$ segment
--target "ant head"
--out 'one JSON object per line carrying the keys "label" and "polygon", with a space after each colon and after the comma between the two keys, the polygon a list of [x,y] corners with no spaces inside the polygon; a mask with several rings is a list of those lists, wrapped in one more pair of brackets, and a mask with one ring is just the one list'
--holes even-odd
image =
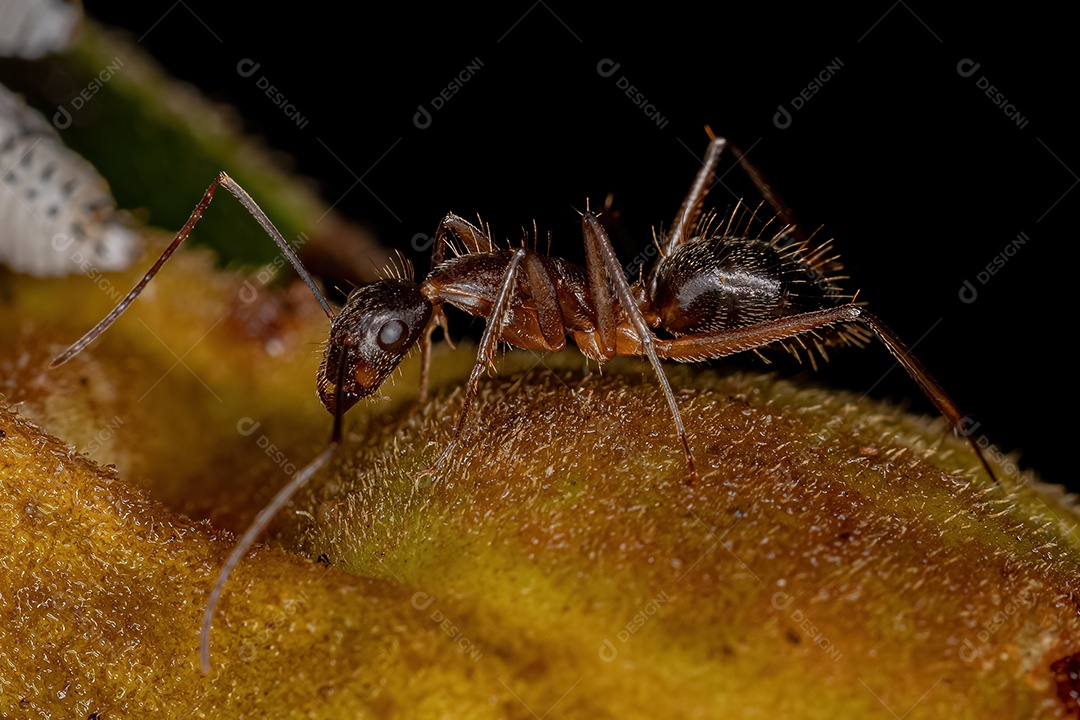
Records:
{"label": "ant head", "polygon": [[[359,400],[372,394],[378,389],[423,334],[433,310],[431,302],[421,294],[419,286],[411,281],[393,278],[362,285],[352,291],[340,312],[334,318],[318,375],[318,395],[323,405],[333,414],[343,414]],[[337,409],[338,382],[343,406]]]}

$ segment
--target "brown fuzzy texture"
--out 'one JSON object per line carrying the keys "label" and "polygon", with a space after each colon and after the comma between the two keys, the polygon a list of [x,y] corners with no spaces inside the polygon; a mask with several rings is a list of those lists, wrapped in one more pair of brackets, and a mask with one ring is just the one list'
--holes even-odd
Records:
{"label": "brown fuzzy texture", "polygon": [[[197,631],[205,597],[232,539],[287,475],[323,448],[331,420],[314,399],[314,369],[325,322],[303,297],[265,291],[254,306],[233,302],[243,278],[211,271],[204,259],[184,253],[118,326],[71,365],[49,373],[47,360],[88,326],[108,299],[85,278],[51,282],[11,279],[0,318],[4,394],[19,410],[0,409],[0,689],[0,717],[143,717],[157,709],[175,717],[670,717],[1061,717],[1069,706],[1071,656],[1080,649],[1077,514],[1071,500],[1027,474],[1001,472],[1001,489],[992,485],[965,444],[949,436],[944,420],[913,417],[884,404],[766,375],[670,369],[702,478],[686,486],[683,456],[650,368],[637,361],[611,363],[600,375],[575,355],[507,354],[495,379],[485,378],[463,441],[434,476],[420,474],[448,442],[474,351],[439,349],[435,399],[400,423],[417,379],[415,363],[405,364],[386,404],[368,403],[352,411],[344,449],[274,527],[285,549],[255,549],[227,586],[214,628],[212,677],[198,674]],[[103,468],[26,420],[28,415],[119,470]],[[237,430],[245,417],[261,424],[246,436]]]}

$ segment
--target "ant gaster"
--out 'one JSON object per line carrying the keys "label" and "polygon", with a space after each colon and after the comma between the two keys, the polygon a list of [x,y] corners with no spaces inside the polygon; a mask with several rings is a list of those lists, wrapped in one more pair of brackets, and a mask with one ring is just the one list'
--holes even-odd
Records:
{"label": "ant gaster", "polygon": [[[602,364],[618,355],[644,355],[651,363],[666,399],[685,458],[687,483],[697,477],[693,454],[674,394],[659,360],[699,362],[771,345],[824,354],[825,345],[861,344],[875,335],[951,424],[962,432],[966,419],[945,392],[892,332],[838,287],[839,264],[826,244],[812,249],[807,239],[798,239],[788,210],[742,153],[711,133],[705,159],[667,235],[657,240],[661,256],[650,272],[631,285],[596,214],[588,210],[582,214],[586,267],[524,248],[497,250],[488,234],[454,214],[446,215],[437,228],[431,272],[421,284],[401,278],[388,278],[356,287],[336,315],[291,248],[261,209],[237,183],[222,172],[212,183],[180,232],[152,267],[113,311],[51,364],[56,368],[82,350],[119,317],[189,234],[220,187],[226,188],[248,209],[296,269],[332,322],[318,375],[318,397],[335,418],[329,446],[293,478],[256,517],[223,566],[207,602],[201,632],[200,657],[204,673],[209,671],[209,632],[217,602],[231,572],[280,508],[329,460],[342,438],[342,415],[359,400],[375,393],[417,342],[422,348],[420,399],[427,396],[432,332],[440,326],[446,334],[445,303],[487,320],[453,437],[431,468],[439,467],[462,436],[481,373],[492,364],[498,341],[532,350],[561,351],[569,334],[585,356]],[[730,150],[786,225],[771,238],[739,236],[734,213],[722,233],[714,231],[711,217],[701,220],[703,202],[724,149]],[[467,251],[448,259],[445,252],[455,238]],[[992,479],[994,473],[969,434],[968,441]]]}

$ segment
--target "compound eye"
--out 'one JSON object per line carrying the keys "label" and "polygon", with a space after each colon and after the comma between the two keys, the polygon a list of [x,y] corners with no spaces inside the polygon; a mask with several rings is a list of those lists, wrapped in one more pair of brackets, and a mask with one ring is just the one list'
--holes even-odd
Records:
{"label": "compound eye", "polygon": [[391,319],[384,323],[379,330],[377,338],[378,345],[385,351],[392,353],[397,352],[406,342],[408,338],[408,327],[404,322],[398,319]]}

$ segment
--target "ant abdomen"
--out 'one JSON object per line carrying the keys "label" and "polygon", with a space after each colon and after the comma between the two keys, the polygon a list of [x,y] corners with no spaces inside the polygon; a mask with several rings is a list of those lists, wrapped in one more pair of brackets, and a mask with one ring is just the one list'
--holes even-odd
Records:
{"label": "ant abdomen", "polygon": [[[220,186],[235,196],[263,227],[314,294],[332,324],[318,376],[318,397],[335,418],[328,447],[291,479],[258,515],[224,563],[207,602],[201,629],[200,658],[204,673],[210,670],[210,626],[226,580],[276,514],[328,462],[343,439],[342,416],[359,399],[373,395],[417,343],[422,353],[418,400],[426,398],[433,331],[447,328],[444,304],[487,319],[453,436],[427,473],[441,465],[462,437],[480,377],[493,363],[499,342],[535,350],[560,351],[569,335],[586,357],[603,364],[619,354],[645,356],[653,367],[685,457],[684,483],[693,484],[698,476],[686,427],[660,359],[697,363],[773,346],[820,355],[828,344],[859,344],[876,336],[942,414],[963,433],[991,479],[994,472],[969,430],[969,420],[895,335],[840,288],[840,266],[825,243],[814,247],[800,237],[786,209],[739,151],[734,154],[787,226],[771,237],[749,234],[737,209],[721,232],[710,231],[710,217],[697,222],[726,141],[712,135],[705,159],[665,239],[658,245],[662,258],[643,282],[631,284],[597,215],[587,209],[581,216],[586,261],[584,267],[525,248],[496,250],[489,233],[453,214],[445,215],[436,232],[431,271],[421,285],[398,276],[362,286],[351,292],[343,309],[335,313],[288,243],[250,196],[224,172],[213,181],[179,233],[146,274],[105,318],[52,362],[54,367],[70,360],[110,326],[124,312],[193,229]],[[723,474],[727,469],[714,466],[709,472]],[[447,260],[450,247],[460,254]]]}
{"label": "ant abdomen", "polygon": [[710,334],[833,306],[849,303],[853,297],[837,286],[839,263],[823,257],[827,248],[807,252],[806,243],[792,241],[787,234],[770,239],[710,235],[694,237],[658,263],[651,280],[652,302],[663,329],[674,336]]}

